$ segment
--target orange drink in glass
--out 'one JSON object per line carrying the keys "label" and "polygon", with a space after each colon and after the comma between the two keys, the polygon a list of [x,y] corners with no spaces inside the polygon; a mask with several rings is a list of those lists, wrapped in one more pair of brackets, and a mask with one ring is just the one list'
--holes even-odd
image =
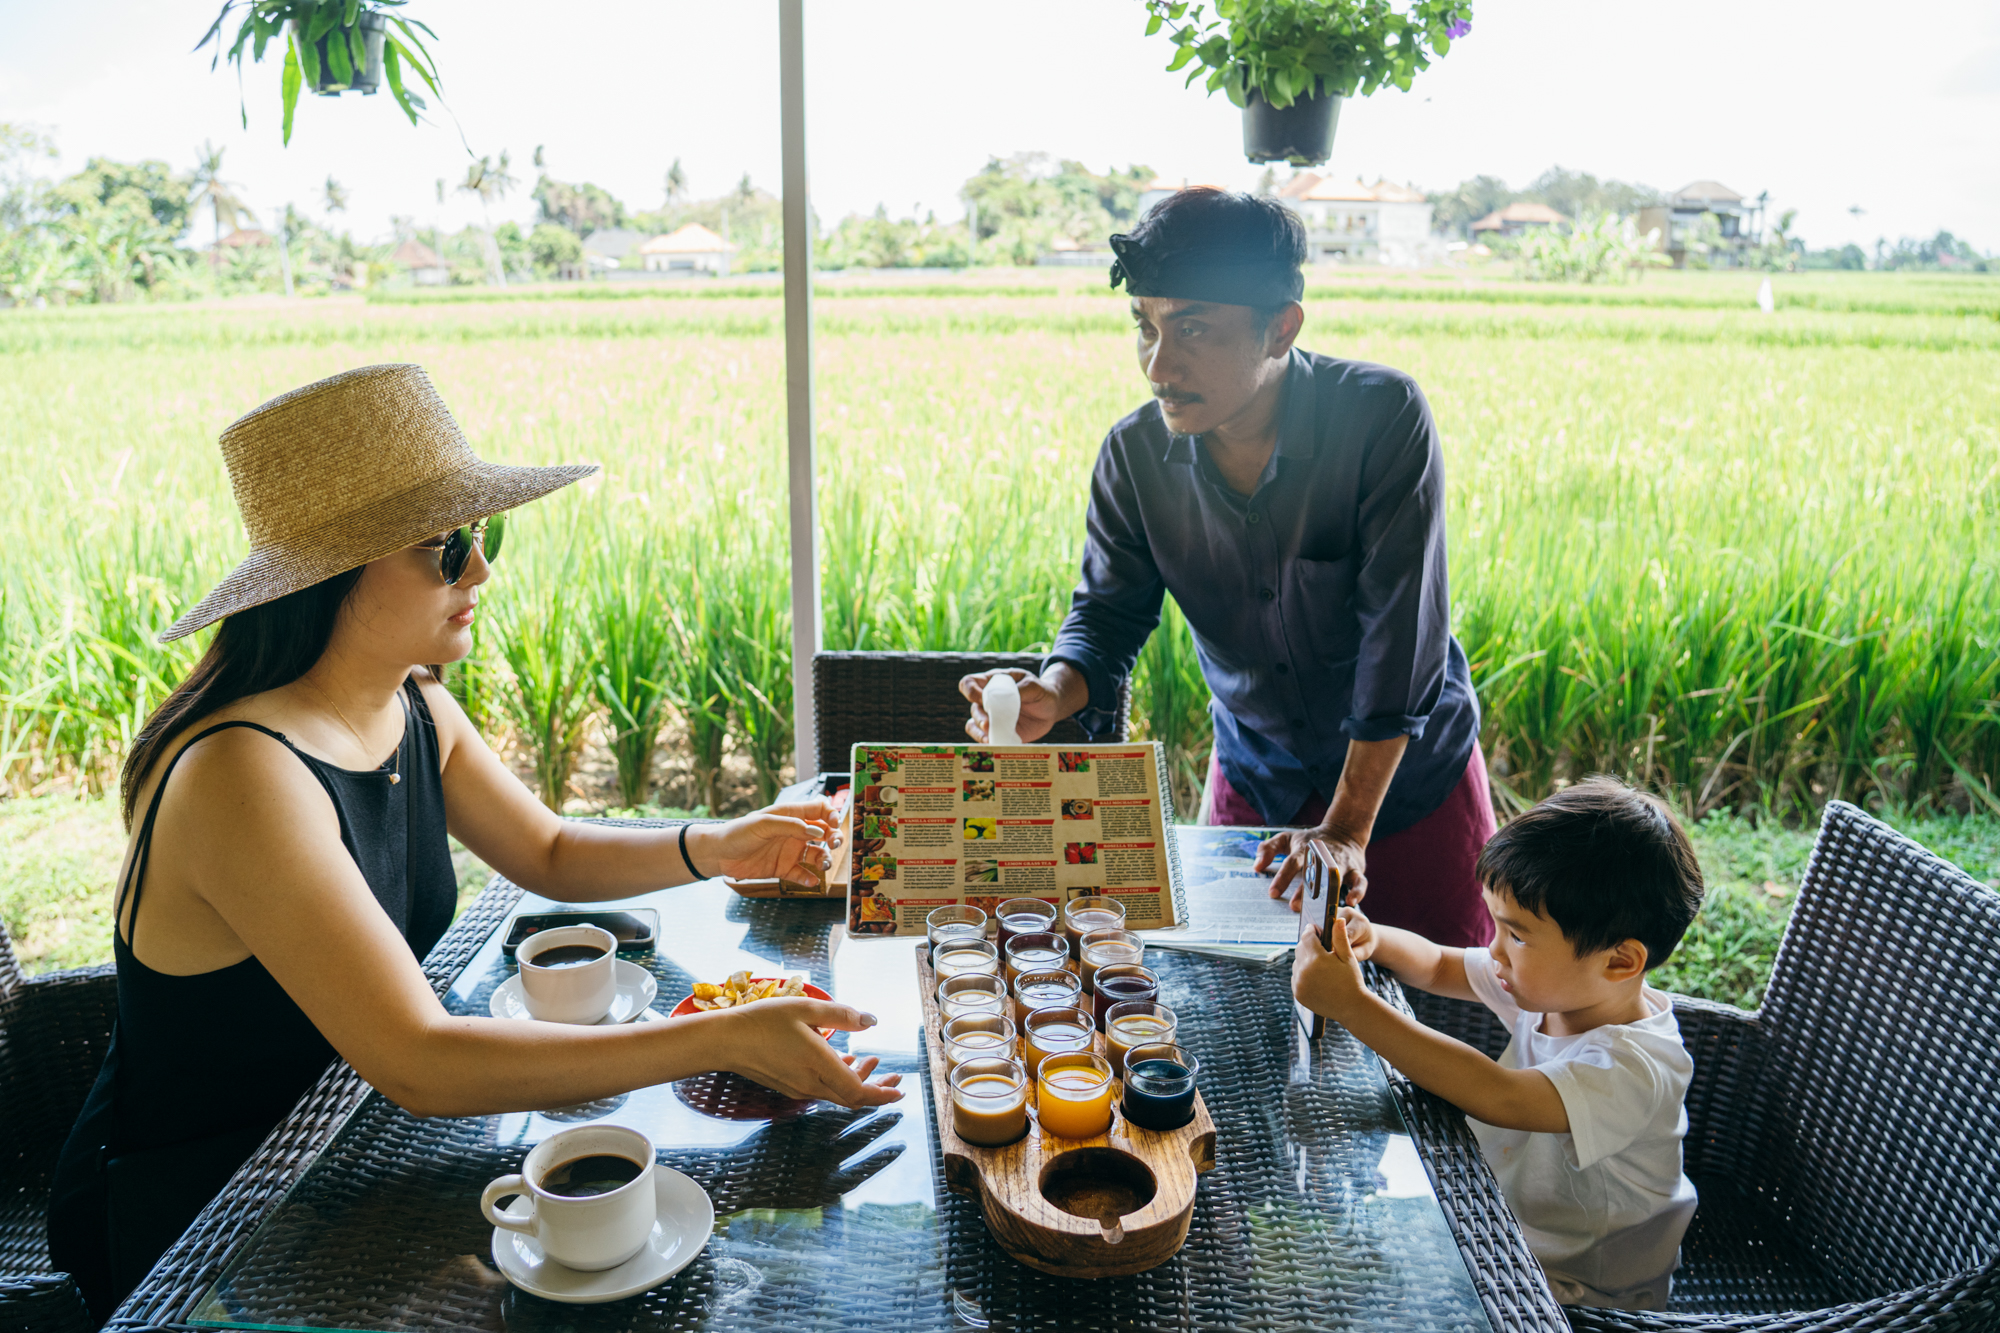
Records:
{"label": "orange drink in glass", "polygon": [[1052,1054],[1042,1061],[1037,1078],[1037,1113],[1043,1133],[1065,1139],[1085,1139],[1106,1133],[1111,1126],[1113,1078],[1108,1060],[1092,1052],[1080,1051]]}

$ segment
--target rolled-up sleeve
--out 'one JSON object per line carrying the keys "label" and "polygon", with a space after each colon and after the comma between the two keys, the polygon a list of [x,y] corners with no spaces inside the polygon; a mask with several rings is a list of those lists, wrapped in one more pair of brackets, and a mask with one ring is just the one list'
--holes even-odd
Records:
{"label": "rolled-up sleeve", "polygon": [[1361,629],[1352,704],[1340,730],[1352,740],[1377,741],[1403,734],[1419,739],[1443,691],[1448,654],[1449,624],[1444,479],[1440,442],[1428,404],[1413,382],[1399,386],[1401,401],[1388,412],[1370,444],[1356,531],[1359,562],[1352,605]]}
{"label": "rolled-up sleeve", "polygon": [[1117,724],[1119,687],[1129,678],[1142,646],[1159,621],[1164,593],[1163,579],[1151,553],[1135,486],[1121,463],[1116,433],[1105,440],[1094,468],[1087,516],[1081,580],[1073,592],[1070,609],[1043,666],[1060,660],[1075,666],[1085,677],[1090,689],[1090,704],[1075,716],[1087,735],[1096,740],[1112,734]]}

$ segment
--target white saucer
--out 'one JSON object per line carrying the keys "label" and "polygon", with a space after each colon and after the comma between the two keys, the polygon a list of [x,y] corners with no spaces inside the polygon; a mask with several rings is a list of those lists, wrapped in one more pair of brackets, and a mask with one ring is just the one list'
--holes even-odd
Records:
{"label": "white saucer", "polygon": [[[617,994],[609,1011],[597,1025],[616,1025],[632,1021],[647,1014],[657,994],[657,982],[650,972],[638,964],[619,958],[615,963]],[[531,1018],[518,973],[497,987],[490,998],[489,1011],[496,1018],[527,1020]]]}
{"label": "white saucer", "polygon": [[[581,1272],[546,1258],[534,1237],[495,1227],[491,1251],[503,1275],[521,1290],[553,1301],[582,1304],[606,1302],[633,1296],[662,1283],[692,1262],[705,1246],[713,1232],[714,1212],[711,1200],[697,1183],[676,1170],[656,1164],[654,1168],[658,1215],[646,1247],[625,1263],[601,1272]],[[518,1200],[506,1210],[510,1216],[528,1216]]]}

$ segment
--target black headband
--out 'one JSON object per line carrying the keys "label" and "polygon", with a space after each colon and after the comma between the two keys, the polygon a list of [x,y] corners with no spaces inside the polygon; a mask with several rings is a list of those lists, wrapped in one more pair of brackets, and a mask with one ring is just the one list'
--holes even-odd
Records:
{"label": "black headband", "polygon": [[1145,247],[1128,234],[1114,234],[1108,239],[1116,257],[1110,269],[1110,285],[1116,289],[1122,282],[1132,297],[1162,297],[1268,309],[1301,300],[1304,278],[1298,267],[1282,260],[1245,258],[1241,250],[1217,247],[1162,251]]}

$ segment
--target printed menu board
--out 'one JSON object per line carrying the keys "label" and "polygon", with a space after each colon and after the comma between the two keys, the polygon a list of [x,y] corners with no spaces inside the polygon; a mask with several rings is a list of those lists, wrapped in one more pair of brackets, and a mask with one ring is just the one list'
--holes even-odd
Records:
{"label": "printed menu board", "polygon": [[1035,897],[1057,904],[1082,896],[1109,895],[1124,903],[1130,929],[1176,926],[1186,919],[1178,901],[1180,878],[1169,830],[1173,820],[1160,745],[1136,742],[1070,747],[858,744],[853,747],[853,814],[848,929],[854,935],[923,935],[927,915],[940,905],[969,904],[989,911],[1008,898]]}

